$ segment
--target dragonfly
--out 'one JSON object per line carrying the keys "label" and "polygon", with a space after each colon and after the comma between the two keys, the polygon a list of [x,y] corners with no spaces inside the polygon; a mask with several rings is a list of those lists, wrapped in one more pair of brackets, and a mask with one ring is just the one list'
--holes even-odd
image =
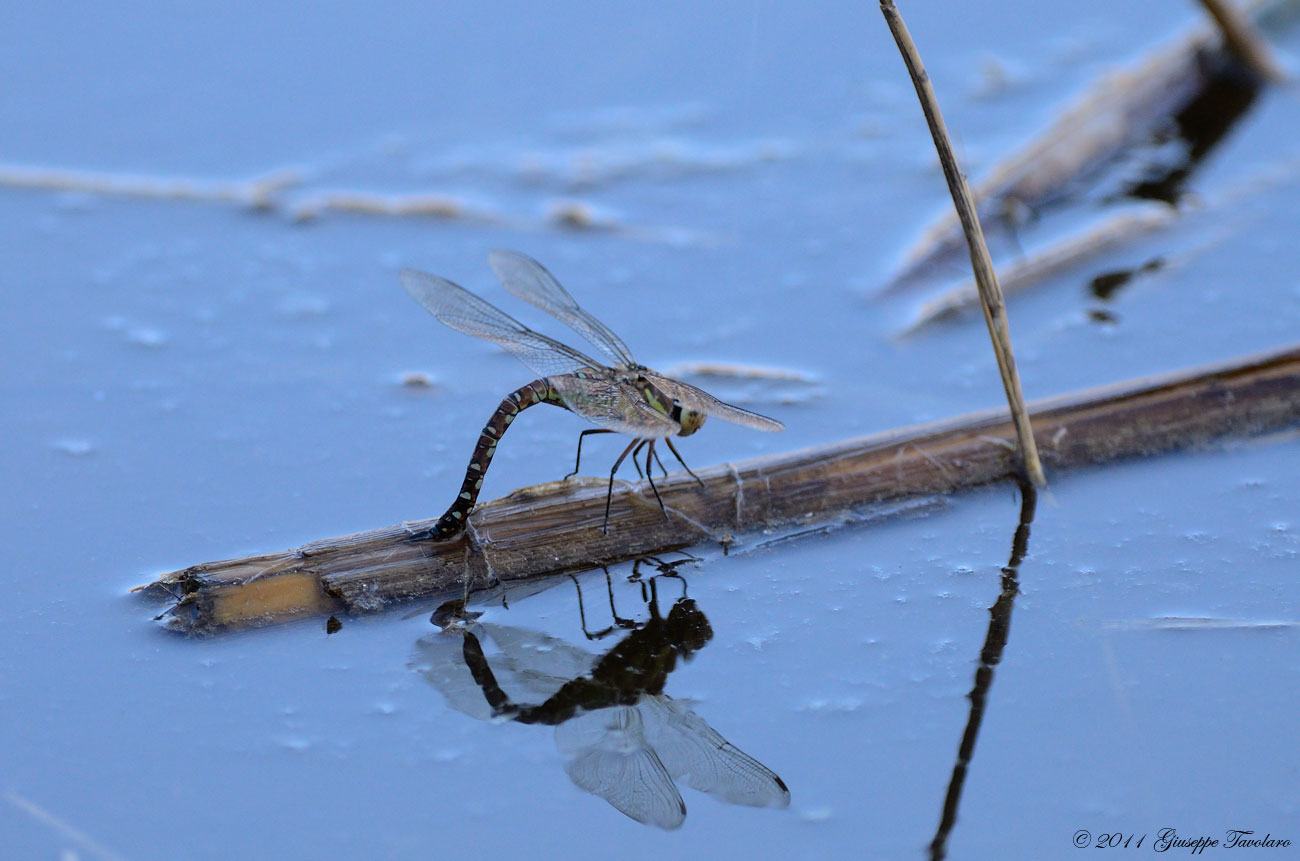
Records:
{"label": "dragonfly", "polygon": [[[555,317],[592,344],[607,361],[599,361],[582,352],[534,330],[464,288],[444,278],[414,269],[403,269],[399,276],[404,289],[439,321],[460,332],[496,343],[541,376],[507,395],[487,421],[474,448],[458,496],[431,528],[412,534],[411,539],[448,540],[464,529],[500,439],[522,410],[541,403],[567,409],[597,426],[580,433],[575,475],[580,464],[582,439],[588,434],[616,432],[633,437],[610,471],[602,532],[607,532],[615,473],[630,454],[639,474],[638,454],[644,449],[647,476],[657,441],[662,441],[690,473],[670,438],[694,434],[710,416],[762,431],[784,430],[782,422],[723,402],[695,386],[662,375],[636,362],[624,341],[581,306],[543,265],[523,253],[499,249],[488,254],[489,265],[508,292]],[[666,519],[668,514],[651,477],[650,485]]]}
{"label": "dragonfly", "polygon": [[[732,804],[772,808],[788,808],[791,793],[780,776],[722,736],[694,710],[690,701],[676,699],[664,692],[671,674],[710,642],[714,633],[705,614],[686,594],[685,580],[673,569],[683,561],[657,564],[661,574],[639,582],[647,618],[626,620],[615,613],[613,588],[606,568],[606,583],[614,626],[594,634],[587,631],[580,586],[578,594],[583,630],[589,641],[617,631],[621,640],[599,656],[541,631],[471,620],[464,626],[444,627],[444,633],[421,640],[411,665],[439,689],[451,707],[475,718],[554,727],[554,742],[566,760],[565,769],[575,786],[602,798],[628,817],[669,831],[682,826],[687,811],[678,782]],[[681,581],[682,593],[665,614],[660,608],[659,584],[669,578]],[[483,646],[488,640],[494,647],[490,659]]]}

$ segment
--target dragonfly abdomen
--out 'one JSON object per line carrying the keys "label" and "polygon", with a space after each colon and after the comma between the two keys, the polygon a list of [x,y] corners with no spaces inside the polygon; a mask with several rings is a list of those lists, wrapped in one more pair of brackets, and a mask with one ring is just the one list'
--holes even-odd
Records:
{"label": "dragonfly abdomen", "polygon": [[458,496],[427,535],[435,540],[448,539],[463,529],[467,518],[479,495],[485,474],[495,453],[498,442],[520,411],[540,403],[546,403],[566,408],[560,394],[546,377],[525,385],[506,396],[483,428],[471,458]]}

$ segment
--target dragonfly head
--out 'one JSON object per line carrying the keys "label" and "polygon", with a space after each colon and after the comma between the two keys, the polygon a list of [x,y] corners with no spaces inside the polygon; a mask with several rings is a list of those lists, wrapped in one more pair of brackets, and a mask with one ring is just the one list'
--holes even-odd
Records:
{"label": "dragonfly head", "polygon": [[672,417],[680,424],[681,428],[678,435],[683,436],[689,436],[699,429],[704,423],[707,418],[706,414],[683,408],[680,402],[674,399]]}
{"label": "dragonfly head", "polygon": [[653,381],[644,375],[638,374],[636,383],[647,402],[657,411],[669,417],[681,427],[677,435],[688,436],[692,434],[702,426],[707,416],[705,414],[685,407],[680,399],[669,395],[673,381],[660,377]]}

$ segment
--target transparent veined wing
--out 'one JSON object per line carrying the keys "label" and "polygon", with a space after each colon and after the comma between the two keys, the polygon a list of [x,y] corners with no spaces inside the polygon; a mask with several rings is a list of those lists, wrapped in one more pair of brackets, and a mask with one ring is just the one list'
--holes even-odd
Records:
{"label": "transparent veined wing", "polygon": [[507,250],[494,250],[488,255],[489,264],[505,288],[514,295],[554,316],[595,346],[616,365],[631,367],[636,363],[625,343],[606,326],[581,307],[542,264],[523,254]]}
{"label": "transparent veined wing", "polygon": [[785,808],[790,802],[789,790],[779,776],[764,765],[730,743],[683,703],[664,695],[647,695],[639,702],[646,740],[655,750],[668,773],[675,778],[684,776],[691,787],[734,804],[756,807]]}
{"label": "transparent veined wing", "polygon": [[533,630],[481,621],[478,626],[501,652],[493,658],[493,666],[500,676],[509,676],[512,682],[528,692],[532,699],[541,702],[552,697],[566,682],[590,673],[598,657],[559,638]]}
{"label": "transparent veined wing", "polygon": [[776,420],[721,401],[713,396],[694,386],[650,371],[646,371],[642,374],[658,389],[664,394],[681,402],[683,406],[694,411],[762,431],[779,431],[784,429],[784,424]]}
{"label": "transparent veined wing", "polygon": [[668,830],[679,828],[686,817],[686,807],[670,775],[652,747],[646,743],[641,715],[636,707],[617,706],[580,713],[576,718],[556,726],[556,746],[567,757],[566,771],[575,785],[604,799],[617,809],[634,820]]}
{"label": "transparent veined wing", "polygon": [[682,429],[679,424],[652,407],[635,387],[614,377],[612,373],[607,377],[556,377],[551,380],[552,385],[559,391],[567,407],[572,411],[601,427],[634,437],[662,439],[675,435]]}
{"label": "transparent veined wing", "polygon": [[542,376],[567,373],[582,367],[602,367],[600,363],[582,353],[547,336],[530,329],[509,315],[460,286],[446,279],[413,269],[403,269],[399,276],[405,290],[441,322],[458,331],[496,343]]}

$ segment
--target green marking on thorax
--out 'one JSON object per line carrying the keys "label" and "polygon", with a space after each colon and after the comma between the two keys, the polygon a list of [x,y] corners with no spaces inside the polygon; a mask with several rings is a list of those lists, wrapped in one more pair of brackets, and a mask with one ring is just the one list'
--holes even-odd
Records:
{"label": "green marking on thorax", "polygon": [[672,410],[670,405],[666,404],[662,398],[662,394],[650,383],[643,380],[639,380],[639,389],[648,404],[656,411],[670,418]]}

